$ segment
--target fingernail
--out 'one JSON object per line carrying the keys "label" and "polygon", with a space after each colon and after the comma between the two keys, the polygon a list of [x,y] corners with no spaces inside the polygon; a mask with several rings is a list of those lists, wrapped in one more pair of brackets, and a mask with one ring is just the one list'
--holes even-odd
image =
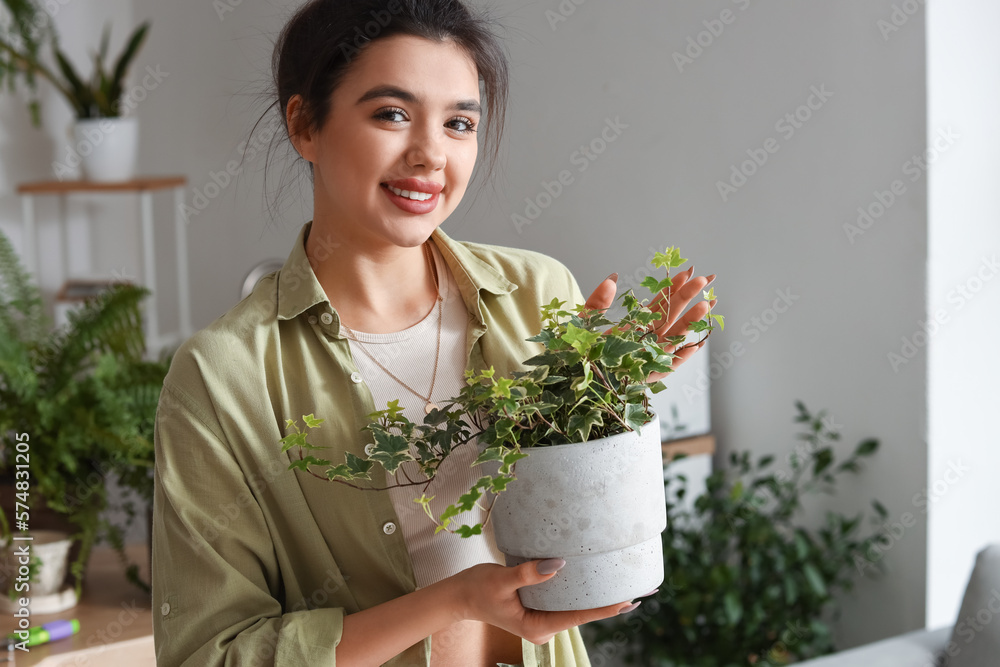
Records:
{"label": "fingernail", "polygon": [[659,591],[659,587],[650,592],[639,596],[637,597],[643,598],[648,597],[653,595]]}
{"label": "fingernail", "polygon": [[619,610],[618,614],[622,614],[630,612],[637,608],[642,602],[635,602],[630,605]]}
{"label": "fingernail", "polygon": [[708,276],[707,281],[708,279],[708,283],[712,283],[715,279],[717,274],[713,274],[710,276]]}
{"label": "fingernail", "polygon": [[619,275],[616,271],[615,273],[610,274],[606,279],[607,280],[611,280],[617,283]]}
{"label": "fingernail", "polygon": [[558,571],[565,566],[566,562],[563,558],[553,558],[540,561],[536,567],[538,573],[544,575],[548,575]]}

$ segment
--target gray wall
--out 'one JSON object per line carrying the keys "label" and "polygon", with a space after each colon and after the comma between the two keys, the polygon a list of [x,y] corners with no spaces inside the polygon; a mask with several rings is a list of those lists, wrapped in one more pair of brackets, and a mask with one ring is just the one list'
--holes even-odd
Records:
{"label": "gray wall", "polygon": [[[926,485],[926,363],[921,354],[896,373],[886,358],[925,316],[927,211],[925,178],[910,181],[903,164],[925,148],[925,42],[922,10],[885,36],[877,23],[892,16],[892,0],[799,1],[711,0],[680,2],[541,1],[494,4],[507,29],[514,74],[505,171],[495,194],[488,190],[445,224],[459,238],[538,249],[566,261],[586,290],[613,270],[627,278],[645,265],[653,249],[678,244],[700,273],[718,273],[716,288],[728,326],[712,338],[712,425],[723,451],[742,449],[786,455],[794,445],[793,400],[829,410],[849,446],[866,436],[880,437],[884,448],[864,474],[808,508],[813,521],[827,509],[856,513],[875,497],[897,513]],[[262,107],[256,94],[268,71],[269,46],[291,4],[244,0],[220,16],[211,3],[132,0],[132,18],[152,18],[154,27],[139,67],[159,65],[170,74],[137,110],[142,124],[142,167],[148,173],[183,173],[191,180],[188,203],[233,159]],[[260,259],[286,256],[296,230],[310,216],[308,186],[290,189],[286,207],[272,226],[262,211],[261,159],[250,160],[239,181],[224,187],[188,225],[195,326],[204,326],[236,302],[243,275]],[[924,625],[927,517],[921,516],[884,558],[890,574],[876,582],[862,582],[846,600],[837,633],[846,647]],[[4,174],[22,180],[46,176],[48,160],[19,161],[29,143],[7,137],[0,146]],[[851,236],[844,229],[898,178],[906,189],[862,234]],[[517,227],[510,216],[526,214],[525,198],[537,200],[564,169],[574,179],[530,224]],[[762,150],[767,162],[744,167],[752,175],[724,200],[717,184]],[[71,12],[109,15],[119,8],[109,0],[70,3],[63,18],[69,31]],[[0,197],[0,225],[16,237],[17,206],[8,186]],[[132,249],[109,229],[96,245],[117,262]],[[67,116],[55,99],[49,105],[48,132],[58,145]],[[690,39],[705,44],[680,68],[674,54],[688,49]],[[3,116],[24,112],[4,96]],[[591,160],[578,151],[585,144],[602,151]],[[173,252],[168,231],[161,239],[165,253]],[[98,270],[112,271],[111,262],[97,258]],[[567,20],[551,23],[562,7]],[[739,355],[724,357],[734,344]]]}

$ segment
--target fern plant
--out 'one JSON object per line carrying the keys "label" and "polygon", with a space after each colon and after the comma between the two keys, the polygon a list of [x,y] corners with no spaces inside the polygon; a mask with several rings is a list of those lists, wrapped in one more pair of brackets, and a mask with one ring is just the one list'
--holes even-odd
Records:
{"label": "fern plant", "polygon": [[[17,460],[18,443],[29,443],[20,449],[28,454],[29,507],[42,502],[75,526],[79,552],[70,568],[79,595],[84,571],[92,547],[103,538],[113,545],[127,567],[127,578],[148,591],[150,587],[138,578],[138,566],[129,565],[124,553],[124,532],[136,514],[131,498],[122,507],[128,515],[124,526],[115,525],[100,516],[108,506],[107,476],[114,473],[130,493],[151,500],[153,454],[152,431],[158,397],[170,358],[147,362],[139,302],[150,292],[144,287],[118,283],[70,314],[68,324],[53,331],[44,310],[40,292],[32,282],[6,236],[0,232],[0,472],[13,476],[24,459]],[[5,537],[20,525],[0,510],[0,528]]]}
{"label": "fern plant", "polygon": [[[113,117],[119,116],[125,76],[132,61],[143,43],[149,28],[149,22],[141,23],[129,37],[123,50],[109,68],[108,54],[110,27],[105,27],[98,50],[93,55],[93,72],[89,80],[81,76],[59,47],[57,34],[49,16],[35,0],[0,0],[6,15],[0,15],[0,84],[6,83],[8,90],[13,91],[18,78],[23,76],[23,82],[31,93],[29,108],[34,126],[41,126],[40,107],[36,91],[37,78],[46,79],[68,101],[78,119]],[[51,51],[55,69],[43,62],[42,53],[47,49]]]}

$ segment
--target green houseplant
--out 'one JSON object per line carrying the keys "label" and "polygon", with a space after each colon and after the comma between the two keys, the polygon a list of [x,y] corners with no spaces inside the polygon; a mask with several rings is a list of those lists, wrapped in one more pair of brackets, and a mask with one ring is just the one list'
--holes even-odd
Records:
{"label": "green houseplant", "polygon": [[684,476],[668,477],[668,527],[662,534],[667,584],[631,618],[610,620],[587,627],[593,656],[624,658],[630,663],[656,667],[727,667],[731,665],[774,666],[827,653],[833,649],[828,619],[836,613],[835,593],[852,589],[855,575],[879,571],[879,560],[867,558],[879,538],[888,512],[878,501],[873,501],[872,529],[863,528],[864,515],[848,517],[828,511],[823,527],[805,528],[798,518],[806,498],[817,493],[833,494],[840,476],[860,472],[863,460],[875,454],[880,444],[874,439],[863,440],[838,462],[835,443],[841,438],[822,412],[814,414],[798,401],[796,422],[803,424],[800,444],[780,466],[770,454],[753,460],[748,452],[730,454],[727,469],[716,470],[707,480],[705,491],[688,507],[682,503],[689,486]]}
{"label": "green houseplant", "polygon": [[[52,330],[37,287],[32,283],[6,236],[0,233],[0,473],[16,479],[17,500],[30,507],[27,525],[44,505],[71,525],[76,546],[70,569],[79,597],[84,569],[92,547],[102,538],[113,544],[126,567],[129,579],[148,590],[124,555],[123,535],[135,514],[131,498],[122,505],[127,515],[125,526],[113,524],[100,516],[108,506],[108,474],[115,474],[128,493],[148,500],[152,496],[153,424],[158,397],[170,360],[144,361],[145,342],[141,323],[140,302],[149,292],[143,287],[118,283],[70,314],[68,325]],[[0,513],[0,529],[6,538],[24,525],[5,508]],[[27,457],[17,458],[17,452],[25,450]]]}
{"label": "green houseplant", "polygon": [[[357,481],[370,479],[376,464],[392,475],[396,486],[416,486],[415,499],[440,531],[449,531],[465,537],[480,534],[498,501],[503,504],[517,486],[516,463],[538,448],[596,442],[644,430],[654,461],[642,469],[654,476],[660,500],[653,499],[652,510],[662,512],[663,503],[658,424],[649,406],[649,393],[663,389],[662,380],[650,381],[650,374],[670,373],[673,356],[659,345],[655,329],[662,314],[655,308],[670,306],[659,295],[673,284],[669,271],[687,262],[675,247],[654,256],[653,266],[667,270],[664,278],[647,277],[642,283],[656,297],[651,305],[627,292],[619,298],[624,314],[614,322],[598,310],[567,310],[558,299],[541,307],[543,327],[530,341],[540,344],[540,353],[523,362],[528,369],[508,377],[498,377],[493,369],[466,372],[467,386],[442,408],[432,409],[420,425],[404,417],[397,401],[391,401],[386,409],[373,413],[368,427],[375,444],[365,459],[350,453],[337,463],[317,456],[319,448],[308,442],[308,430],[320,427],[323,420],[311,415],[304,415],[305,431],[293,420],[288,420],[289,433],[281,442],[283,451],[297,449],[299,456],[290,466],[321,478],[361,488]],[[439,514],[432,511],[426,490],[443,462],[457,447],[475,442],[480,452],[473,465],[483,464],[485,472],[474,485]],[[690,330],[705,337],[687,344],[685,335],[669,337],[668,344],[684,347],[698,345],[723,319],[709,310],[703,319],[691,324]],[[402,479],[396,475],[406,461],[419,465],[421,479]],[[485,511],[486,520],[469,525],[458,519],[476,507]],[[562,546],[563,533],[542,547],[567,553],[581,546]],[[506,551],[498,524],[497,544],[508,556],[508,561],[528,555]],[[715,301],[714,289],[702,293],[709,302]],[[560,580],[569,581],[571,569],[568,565]],[[625,459],[637,457],[622,449]],[[611,478],[610,466],[603,481]]]}
{"label": "green houseplant", "polygon": [[[82,76],[59,47],[58,36],[50,17],[35,0],[2,0],[6,15],[0,22],[0,85],[6,83],[8,90],[13,91],[20,79],[32,95],[28,103],[32,121],[37,128],[41,124],[40,105],[37,93],[37,79],[44,79],[68,102],[76,117],[76,151],[83,159],[85,176],[98,180],[116,180],[128,178],[134,169],[137,128],[134,118],[122,118],[125,77],[149,30],[149,22],[141,23],[129,36],[122,51],[113,61],[109,57],[110,26],[105,27],[98,50],[92,55],[92,73],[89,78]],[[71,171],[67,165],[57,162],[57,176],[62,177],[61,170]],[[45,56],[46,51],[51,52],[51,63]],[[116,151],[106,158],[106,151]]]}

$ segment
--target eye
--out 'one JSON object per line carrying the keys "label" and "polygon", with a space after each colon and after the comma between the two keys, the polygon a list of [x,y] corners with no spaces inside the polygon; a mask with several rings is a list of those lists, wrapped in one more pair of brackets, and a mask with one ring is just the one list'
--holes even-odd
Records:
{"label": "eye", "polygon": [[449,127],[461,133],[475,133],[476,122],[467,117],[463,117],[459,116],[448,121]]}
{"label": "eye", "polygon": [[373,116],[375,119],[393,123],[399,123],[405,121],[405,112],[401,109],[393,107],[379,109]]}

